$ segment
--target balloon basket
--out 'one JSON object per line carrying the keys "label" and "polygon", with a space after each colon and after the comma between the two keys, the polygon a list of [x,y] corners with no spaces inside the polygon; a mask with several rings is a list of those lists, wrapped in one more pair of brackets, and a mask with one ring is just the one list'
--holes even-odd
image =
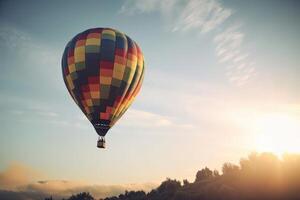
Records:
{"label": "balloon basket", "polygon": [[104,137],[102,137],[100,136],[97,142],[97,147],[100,148],[104,149],[106,146],[105,140]]}

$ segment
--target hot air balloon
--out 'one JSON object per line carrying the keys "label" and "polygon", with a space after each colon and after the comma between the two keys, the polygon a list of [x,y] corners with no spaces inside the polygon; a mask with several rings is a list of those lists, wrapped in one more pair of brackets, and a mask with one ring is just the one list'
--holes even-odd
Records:
{"label": "hot air balloon", "polygon": [[105,136],[110,128],[116,123],[129,107],[138,93],[141,87],[144,75],[144,58],[141,50],[136,42],[122,32],[109,28],[93,28],[82,32],[76,35],[67,45],[64,51],[62,59],[62,73],[65,84],[71,96],[76,103],[94,127],[99,137],[96,147],[105,148]]}

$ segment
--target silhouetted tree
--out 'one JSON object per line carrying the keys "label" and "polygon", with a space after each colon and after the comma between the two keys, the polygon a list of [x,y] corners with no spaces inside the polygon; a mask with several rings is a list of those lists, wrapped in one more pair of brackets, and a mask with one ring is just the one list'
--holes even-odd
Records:
{"label": "silhouetted tree", "polygon": [[[219,174],[217,170],[212,171],[207,167],[197,172],[195,182],[190,183],[185,179],[182,186],[180,181],[169,179],[169,178],[162,182],[161,185],[147,193],[140,191],[128,191],[118,196],[104,198],[107,200],[263,200],[300,200],[300,155],[285,154],[281,160],[274,155],[269,153],[260,153],[262,154],[253,153],[246,158],[240,160],[240,166],[229,163],[224,163],[222,170],[223,174]],[[68,200],[93,200],[94,198],[89,193],[81,193],[76,195],[72,195]]]}
{"label": "silhouetted tree", "polygon": [[86,192],[83,192],[75,195],[73,195],[67,200],[95,200],[93,196],[90,196],[92,195]]}
{"label": "silhouetted tree", "polygon": [[214,178],[215,177],[219,177],[220,175],[218,170],[214,170],[213,173]]}
{"label": "silhouetted tree", "polygon": [[238,171],[239,173],[239,166],[236,165],[231,163],[224,163],[222,169],[223,175],[232,175],[237,173]]}
{"label": "silhouetted tree", "polygon": [[212,177],[213,175],[212,169],[211,171],[209,168],[205,167],[205,168],[197,172],[195,182],[198,182]]}
{"label": "silhouetted tree", "polygon": [[181,182],[174,179],[174,180],[167,178],[166,180],[162,182],[160,186],[156,189],[152,190],[148,195],[147,193],[147,200],[151,199],[152,200],[165,200],[172,199],[177,191],[181,188]]}
{"label": "silhouetted tree", "polygon": [[188,180],[186,179],[184,179],[183,182],[183,186],[186,186],[190,184]]}
{"label": "silhouetted tree", "polygon": [[163,181],[159,187],[158,186],[157,191],[161,193],[164,192],[171,192],[171,193],[176,191],[177,189],[181,187],[181,185],[180,181],[175,180],[175,179],[173,180],[169,178],[166,179],[168,180]]}

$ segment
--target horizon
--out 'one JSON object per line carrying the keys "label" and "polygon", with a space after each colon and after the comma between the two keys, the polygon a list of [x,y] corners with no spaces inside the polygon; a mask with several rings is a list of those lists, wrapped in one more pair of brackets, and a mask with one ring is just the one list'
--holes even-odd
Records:
{"label": "horizon", "polygon": [[[0,2],[0,55],[1,61],[0,88],[1,129],[0,140],[0,189],[6,188],[14,190],[24,185],[44,181],[66,181],[72,183],[66,187],[89,185],[121,186],[134,184],[136,188],[151,189],[167,177],[179,180],[187,179],[193,181],[198,170],[207,166],[221,171],[222,164],[226,162],[237,163],[252,152],[270,152],[279,157],[285,153],[300,154],[300,146],[297,138],[300,131],[299,55],[300,51],[300,28],[298,7],[300,2],[275,0],[271,2],[257,0],[249,2],[233,0],[192,0],[188,1],[170,0],[146,0],[142,2],[137,0],[112,1],[49,1],[43,2],[32,0],[25,2],[13,0]],[[93,27],[108,27],[120,30],[136,41],[144,54],[145,62],[145,76],[141,90],[132,105],[106,136],[107,147],[104,151],[96,148],[97,134],[91,124],[73,101],[64,84],[61,69],[62,54],[67,43],[78,33]],[[9,185],[1,184],[1,179],[8,174],[13,173],[15,180],[10,180]]]}

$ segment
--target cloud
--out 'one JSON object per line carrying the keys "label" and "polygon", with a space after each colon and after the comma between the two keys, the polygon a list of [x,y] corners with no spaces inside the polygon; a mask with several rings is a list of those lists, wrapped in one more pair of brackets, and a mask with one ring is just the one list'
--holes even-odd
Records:
{"label": "cloud", "polygon": [[10,49],[15,49],[28,46],[29,43],[30,45],[31,40],[29,36],[23,32],[10,26],[6,25],[2,25],[0,29],[0,44],[3,48],[4,46]]}
{"label": "cloud", "polygon": [[30,37],[30,35],[25,32],[10,25],[4,24],[0,27],[0,47],[14,51],[12,52],[18,54],[19,54],[26,58],[26,60],[29,60],[35,62],[35,64],[59,64],[59,60],[58,62],[57,59],[60,55],[59,52],[44,45],[34,40]]}
{"label": "cloud", "polygon": [[121,8],[120,13],[128,14],[143,13],[148,13],[156,10],[159,9],[162,4],[163,1],[157,0],[146,0],[142,1],[134,0],[127,0]]}
{"label": "cloud", "polygon": [[60,198],[65,197],[81,192],[88,192],[92,194],[95,198],[100,198],[117,195],[124,192],[126,190],[140,190],[149,191],[158,185],[153,183],[135,184],[104,185],[91,184],[81,181],[53,180],[38,180],[42,177],[40,173],[33,169],[29,167],[19,163],[13,163],[6,169],[2,172],[0,172],[0,199],[17,199],[21,200],[26,199],[42,199],[51,196]]}
{"label": "cloud", "polygon": [[53,118],[58,117],[58,113],[52,111],[42,110],[43,109],[37,110],[33,109],[23,110],[19,109],[21,110],[10,110],[10,113],[16,115],[24,115],[30,113],[35,115],[39,117],[46,117]]}
{"label": "cloud", "polygon": [[[139,123],[147,128],[151,127],[156,128],[156,132],[160,130],[165,133],[168,130],[173,133],[177,131],[188,133],[196,133],[198,134],[204,130],[209,131],[210,128],[216,129],[222,120],[226,120],[226,115],[229,106],[228,104],[234,100],[234,98],[228,99],[229,93],[231,93],[230,89],[221,84],[217,84],[209,82],[196,80],[190,80],[182,79],[181,75],[175,72],[170,72],[152,71],[150,76],[155,78],[145,80],[142,92],[137,101],[143,102],[149,108],[144,110],[134,109],[129,109],[120,124],[139,126]],[[169,83],[177,83],[174,85]],[[152,110],[150,112],[145,110]]]}
{"label": "cloud", "polygon": [[214,42],[216,46],[215,51],[219,62],[226,65],[226,75],[229,81],[238,86],[242,86],[252,77],[256,74],[256,70],[254,66],[255,63],[250,60],[248,53],[243,52],[242,47],[245,35],[240,30],[241,25],[234,25],[230,26],[224,31],[218,34],[214,38]]}
{"label": "cloud", "polygon": [[59,180],[51,180],[49,181],[45,181],[38,181],[38,182],[26,185],[21,188],[20,187],[21,191],[32,192],[47,194],[54,194],[60,196],[71,196],[72,194],[76,194],[82,192],[87,192],[91,193],[94,197],[99,198],[103,198],[105,197],[118,195],[122,193],[127,190],[141,190],[148,191],[152,189],[158,185],[152,183],[140,184],[135,184],[113,185],[97,185],[89,184],[82,182]]}
{"label": "cloud", "polygon": [[[0,116],[0,120],[7,120],[9,119],[14,121],[23,122],[31,124],[43,123],[47,124],[51,126],[53,125],[63,127],[75,127],[81,129],[88,129],[92,127],[88,120],[85,116],[76,106],[72,105],[73,103],[69,106],[65,106],[57,105],[50,103],[46,101],[42,101],[36,98],[25,98],[13,95],[8,95],[4,94],[0,94],[0,107],[2,111],[3,116]],[[67,109],[73,109],[74,107],[76,114]]]}
{"label": "cloud", "polygon": [[215,0],[191,0],[187,1],[173,0],[147,0],[143,1],[135,0],[128,0],[123,5],[120,12],[123,13],[132,14],[130,15],[137,14],[148,13],[158,11],[166,18],[168,24],[172,24],[170,29],[173,31],[182,31],[197,30],[203,33],[205,33],[215,29],[221,24],[232,14],[231,10],[223,7],[219,1]]}
{"label": "cloud", "polygon": [[[57,96],[67,91],[62,87],[63,81],[61,77],[61,69],[57,66],[60,66],[61,54],[58,49],[52,48],[51,45],[42,42],[35,39],[29,34],[9,24],[3,23],[0,27],[0,51],[4,50],[2,56],[2,67],[4,68],[3,73],[0,74],[0,83],[4,85],[1,94],[0,106],[5,113],[15,115],[11,118],[14,120],[33,120],[32,118],[39,120],[43,120],[47,122],[59,122],[60,112],[59,104],[57,102]],[[18,85],[17,90],[13,90],[14,85]],[[54,96],[52,91],[56,91]]]}
{"label": "cloud", "polygon": [[[134,127],[151,128],[155,129],[160,128],[175,128],[173,129],[180,128],[189,129],[194,127],[190,124],[187,124],[175,122],[177,120],[173,117],[160,115],[155,113],[141,110],[133,109],[129,109],[124,117],[124,121],[122,121],[122,125],[127,126],[132,126],[134,123]],[[135,123],[138,122],[140,123]]]}
{"label": "cloud", "polygon": [[[27,95],[34,93],[47,93],[44,91],[50,91],[54,89],[57,91],[62,91],[63,87],[62,88],[63,81],[61,78],[61,71],[59,67],[61,59],[61,49],[53,48],[52,44],[47,43],[47,41],[41,41],[36,39],[28,33],[10,24],[3,23],[0,27],[0,51],[2,54],[2,61],[3,73],[0,74],[0,80],[4,86],[4,93],[10,93],[9,86],[17,83],[21,87],[18,87],[20,91],[20,99],[25,97]],[[23,93],[24,89],[30,89],[29,93]],[[39,95],[43,97],[47,95]]]}
{"label": "cloud", "polygon": [[256,74],[255,63],[251,61],[248,53],[241,50],[245,35],[240,29],[240,25],[233,24],[223,25],[225,21],[232,17],[235,12],[231,9],[226,7],[218,0],[191,0],[187,1],[173,0],[164,0],[160,1],[156,0],[148,0],[144,1],[134,0],[126,0],[121,9],[121,13],[134,14],[138,14],[156,12],[158,11],[171,26],[168,28],[173,32],[186,32],[191,31],[204,34],[214,31],[214,42],[216,46],[215,50],[217,58],[220,64],[226,64],[225,74],[229,82],[240,87],[245,84]]}
{"label": "cloud", "polygon": [[56,112],[51,111],[46,109],[20,109],[18,110],[9,110],[9,113],[13,115],[13,119],[17,121],[19,121],[36,124],[37,122],[41,122],[54,125],[69,127],[74,127],[82,129],[89,129],[90,127],[87,119],[83,113],[81,117],[75,116],[70,116],[66,117],[63,113],[59,114]]}
{"label": "cloud", "polygon": [[177,20],[175,26],[173,27],[173,31],[186,31],[196,29],[203,33],[209,32],[209,31],[213,30],[221,24],[231,15],[232,11],[228,9],[223,7],[218,1],[212,0],[191,0],[187,2],[186,7],[182,10],[181,14]]}
{"label": "cloud", "polygon": [[16,189],[20,186],[26,184],[34,179],[31,178],[33,177],[37,178],[41,177],[40,173],[20,163],[12,163],[9,167],[2,172],[0,172],[0,189],[8,189],[12,190]]}

